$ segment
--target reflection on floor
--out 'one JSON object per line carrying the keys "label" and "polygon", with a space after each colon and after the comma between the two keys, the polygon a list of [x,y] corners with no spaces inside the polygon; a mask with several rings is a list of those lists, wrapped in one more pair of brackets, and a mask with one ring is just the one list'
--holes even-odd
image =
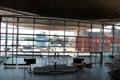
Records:
{"label": "reflection on floor", "polygon": [[[108,67],[104,66],[104,63],[103,65],[97,64],[94,64],[92,68],[84,68],[84,69],[79,71],[79,72],[67,74],[62,74],[58,75],[60,74],[46,75],[39,75],[31,74],[24,69],[24,66],[13,66],[9,67],[11,66],[7,67],[7,66],[5,67],[2,63],[0,66],[0,80],[9,80],[7,79],[12,80],[112,80],[109,74],[107,73],[111,70]],[[32,67],[46,65],[45,62],[45,60],[48,58],[46,57],[35,56],[34,58],[36,58],[36,64],[33,64]],[[13,59],[13,60],[15,64],[17,59],[17,64],[22,63],[24,63],[24,58],[27,58],[23,56],[19,56],[19,57]],[[68,61],[68,65],[71,65],[72,61],[72,57],[66,56],[62,57],[58,57],[56,58],[66,59]],[[9,63],[13,62],[12,61],[12,58],[10,58],[4,62]],[[87,56],[85,59],[86,63],[87,61],[88,63],[89,59]],[[99,61],[99,57],[97,57],[96,62],[97,63]],[[104,61],[109,60],[106,58],[104,58]],[[94,57],[93,57],[92,61],[95,62],[94,58],[95,59]],[[51,57],[52,60],[55,57]]]}

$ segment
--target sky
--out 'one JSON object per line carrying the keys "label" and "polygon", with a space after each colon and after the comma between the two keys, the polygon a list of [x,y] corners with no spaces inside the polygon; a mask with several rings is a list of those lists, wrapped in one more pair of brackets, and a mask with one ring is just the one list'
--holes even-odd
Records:
{"label": "sky", "polygon": [[[33,32],[32,28],[30,28],[28,29],[29,28],[25,29],[27,28],[22,27],[19,29],[19,33],[24,34],[33,34]],[[50,33],[50,35],[64,35],[64,31],[57,31],[53,30],[55,31],[51,30]],[[41,30],[35,29],[35,34],[44,33],[47,35],[49,35],[49,31],[47,30]],[[72,31],[66,31],[65,34],[67,35],[74,36],[76,33]],[[6,24],[4,23],[3,22],[1,26],[4,27],[4,28],[2,28],[1,32],[4,33],[6,33],[6,29],[5,28],[6,28]],[[9,28],[12,28],[8,30],[8,33],[12,33],[13,31],[12,27],[14,27],[12,25],[8,25]],[[17,30],[15,28],[14,33],[17,33]]]}
{"label": "sky", "polygon": [[[26,34],[33,34],[32,28],[26,29],[24,27],[21,27],[20,31],[19,29],[19,33]],[[57,31],[53,30],[55,31],[51,30],[50,33],[50,35],[64,35],[64,31]],[[41,30],[35,29],[35,34],[44,33],[47,35],[49,35],[49,31],[47,30]],[[70,36],[74,36],[78,34],[72,31],[67,31],[65,33],[67,37],[67,35]],[[104,32],[109,32],[107,33],[111,32],[112,26],[108,25],[110,26],[105,26],[104,28]],[[0,31],[4,33],[7,31],[5,29],[3,29],[6,27],[6,24],[2,22],[1,25],[3,27],[5,27],[1,29],[3,30]],[[103,30],[98,28],[94,28],[93,27],[92,32],[100,32]],[[12,28],[8,30],[9,33],[12,33],[13,32],[12,27],[14,27],[12,25],[8,25],[9,28]],[[115,26],[115,30],[116,29],[120,30],[120,26]],[[91,32],[91,29],[89,29],[85,31]],[[17,33],[17,30],[15,30],[15,33]],[[117,25],[119,25],[118,23]]]}

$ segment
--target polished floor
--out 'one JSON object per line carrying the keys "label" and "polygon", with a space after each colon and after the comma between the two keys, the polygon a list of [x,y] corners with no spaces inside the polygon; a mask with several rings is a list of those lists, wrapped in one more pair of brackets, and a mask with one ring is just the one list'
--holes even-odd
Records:
{"label": "polished floor", "polygon": [[[0,64],[0,80],[112,80],[111,76],[107,73],[111,70],[103,64],[103,65],[98,64],[94,64],[92,68],[85,68],[82,70],[81,70],[78,72],[66,74],[60,74],[44,75],[40,75],[30,74],[26,69],[25,71],[24,66],[18,67],[20,66],[9,66],[7,67],[2,64]],[[42,57],[38,56],[34,58],[38,59],[37,60],[36,64],[32,65],[32,68],[36,66],[38,66],[47,65],[43,62],[48,58],[46,57]],[[24,63],[24,58],[26,57],[22,56],[19,56],[21,57],[17,57],[17,59],[15,57],[13,60],[15,64],[16,62],[17,60],[17,65],[19,63]],[[68,57],[58,57],[61,59],[69,61],[66,63],[69,65],[71,65],[72,61],[72,57],[66,56]],[[4,62],[11,63],[12,59],[13,58],[10,58]],[[89,59],[87,56],[85,59],[86,63],[87,61],[88,63]],[[99,56],[96,60],[96,63],[99,62]],[[95,62],[94,58],[95,59],[93,56],[92,61],[93,62]],[[109,59],[104,58],[104,61],[106,61]],[[51,59],[54,59],[54,57],[51,57]]]}

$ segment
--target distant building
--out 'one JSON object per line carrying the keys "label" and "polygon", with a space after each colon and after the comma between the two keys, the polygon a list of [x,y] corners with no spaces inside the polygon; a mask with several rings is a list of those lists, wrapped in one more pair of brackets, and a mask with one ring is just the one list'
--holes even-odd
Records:
{"label": "distant building", "polygon": [[[95,52],[97,52],[102,50],[106,52],[113,50],[111,49],[112,47],[112,42],[113,38],[111,33],[104,33],[104,40],[102,40],[100,36],[101,36],[101,33],[99,32],[91,32],[93,33],[91,34],[87,32],[86,34],[87,36],[76,37],[76,50],[83,52],[92,52],[90,51]],[[115,49],[118,49],[120,46],[120,36],[115,34],[114,37],[114,43]],[[103,50],[102,47],[102,42],[103,44]],[[92,35],[92,38],[91,36]]]}
{"label": "distant building", "polygon": [[37,46],[44,47],[48,46],[50,44],[49,39],[46,35],[47,34],[42,33],[40,34],[35,35],[37,36],[35,42],[36,47]]}

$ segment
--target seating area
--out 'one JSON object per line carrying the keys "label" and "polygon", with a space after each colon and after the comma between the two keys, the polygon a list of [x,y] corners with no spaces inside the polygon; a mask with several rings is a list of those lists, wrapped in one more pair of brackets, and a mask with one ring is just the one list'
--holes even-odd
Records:
{"label": "seating area", "polygon": [[76,68],[72,66],[62,65],[55,65],[57,66],[53,65],[51,66],[46,66],[40,67],[36,67],[33,69],[33,73],[36,74],[53,74],[51,73],[55,74],[62,73],[60,74],[64,73],[62,74],[67,73],[72,73],[77,71],[77,69]]}

